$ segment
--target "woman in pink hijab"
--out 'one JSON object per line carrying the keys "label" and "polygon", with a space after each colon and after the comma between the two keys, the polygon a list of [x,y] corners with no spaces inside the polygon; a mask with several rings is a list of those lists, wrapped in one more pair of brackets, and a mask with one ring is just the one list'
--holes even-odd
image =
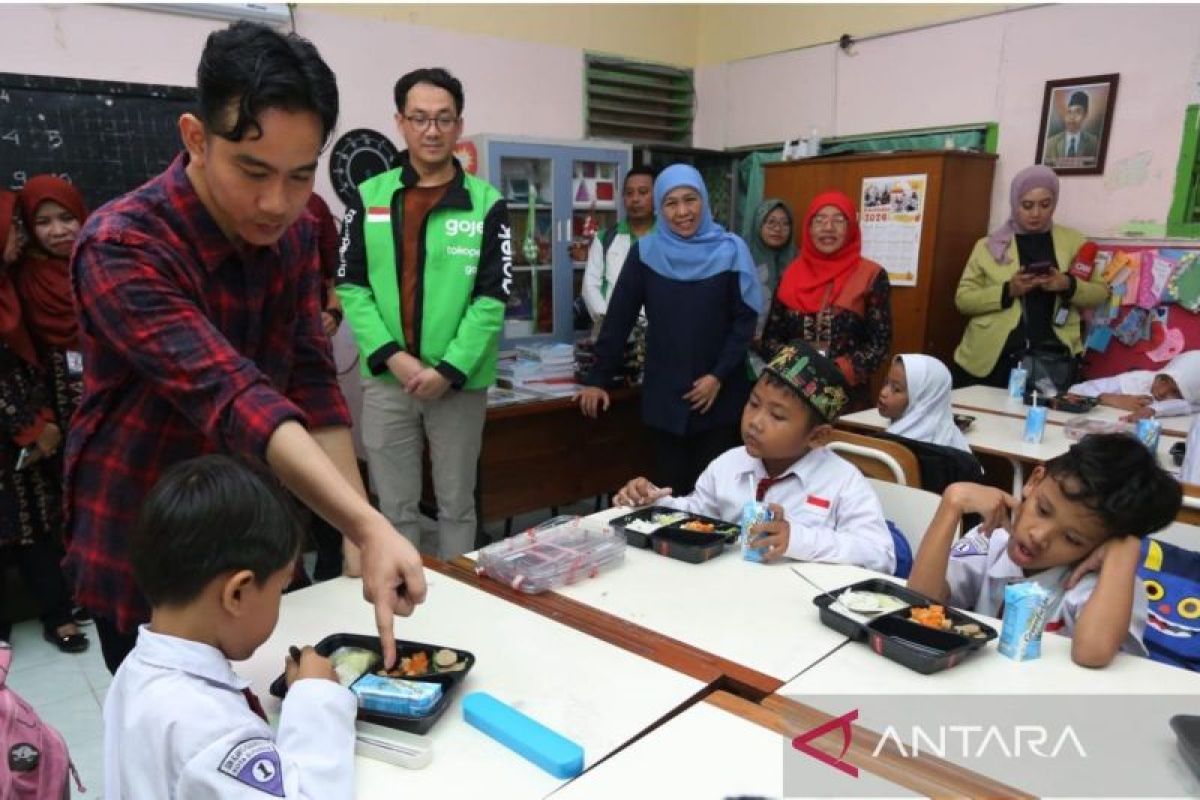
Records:
{"label": "woman in pink hijab", "polygon": [[1075,357],[1083,350],[1079,310],[1100,305],[1108,299],[1108,289],[1097,270],[1084,280],[1070,269],[1086,239],[1080,232],[1053,222],[1059,195],[1059,179],[1051,169],[1041,165],[1025,168],[1014,177],[1010,190],[1010,216],[1002,225],[977,242],[964,269],[955,297],[957,309],[968,320],[952,365],[955,386],[978,384],[1006,387],[1010,370],[1029,352]]}

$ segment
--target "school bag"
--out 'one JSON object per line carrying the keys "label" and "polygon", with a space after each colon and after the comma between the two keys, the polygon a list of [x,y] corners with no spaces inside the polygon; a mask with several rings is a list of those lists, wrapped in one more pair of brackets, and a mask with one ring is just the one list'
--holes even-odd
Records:
{"label": "school bag", "polygon": [[1149,604],[1147,624],[1143,636],[1143,642],[1153,660],[1194,671],[1200,671],[1200,553],[1147,537],[1142,544],[1142,555],[1137,574],[1144,584]]}
{"label": "school bag", "polygon": [[8,643],[0,642],[0,756],[0,800],[54,800],[71,798],[70,783],[71,777],[80,791],[86,791],[70,759],[66,743],[58,732],[41,720],[31,706],[5,685],[13,652]]}

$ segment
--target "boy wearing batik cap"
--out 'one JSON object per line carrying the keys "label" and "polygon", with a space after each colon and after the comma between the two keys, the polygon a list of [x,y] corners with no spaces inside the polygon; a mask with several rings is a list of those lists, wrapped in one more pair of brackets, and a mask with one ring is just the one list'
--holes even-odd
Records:
{"label": "boy wearing batik cap", "polygon": [[614,498],[617,505],[635,506],[657,504],[728,521],[739,520],[745,502],[755,500],[769,504],[774,521],[761,523],[751,531],[767,562],[785,556],[797,560],[852,564],[891,574],[895,566],[894,546],[878,498],[857,468],[823,446],[848,398],[845,380],[837,365],[799,339],[780,349],[754,386],[741,418],[742,446],[727,451],[708,465],[689,496],[674,498],[670,487],[658,488],[641,476],[628,482]]}

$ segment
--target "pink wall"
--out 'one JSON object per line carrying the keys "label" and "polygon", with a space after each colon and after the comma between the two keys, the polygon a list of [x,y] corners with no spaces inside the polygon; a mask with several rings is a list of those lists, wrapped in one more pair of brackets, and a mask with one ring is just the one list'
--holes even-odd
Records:
{"label": "pink wall", "polygon": [[1185,105],[1194,102],[1200,66],[1200,5],[1073,5],[1034,8],[861,42],[850,57],[831,45],[725,64],[711,69],[700,87],[701,105],[707,101],[705,87],[717,87],[729,110],[723,118],[701,114],[697,137],[705,146],[732,147],[793,138],[815,126],[826,136],[987,121],[1000,122],[999,154],[992,217],[997,224],[1007,213],[1007,188],[1013,174],[1033,161],[1045,80],[1115,72],[1121,75],[1104,176],[1064,178],[1058,220],[1097,236],[1161,235],[1173,192]]}

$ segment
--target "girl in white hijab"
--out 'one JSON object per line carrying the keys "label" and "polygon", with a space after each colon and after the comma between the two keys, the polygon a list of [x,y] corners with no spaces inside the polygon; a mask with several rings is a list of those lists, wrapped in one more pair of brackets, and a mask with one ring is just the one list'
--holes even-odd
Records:
{"label": "girl in white hijab", "polygon": [[936,358],[921,354],[902,354],[894,358],[877,403],[879,414],[893,421],[886,432],[925,442],[970,451],[966,438],[954,423],[951,405],[951,375],[947,367]]}
{"label": "girl in white hijab", "polygon": [[1135,370],[1074,385],[1069,390],[1069,394],[1086,397],[1098,397],[1100,403],[1134,412],[1135,417],[1158,417],[1188,415],[1200,410],[1200,349],[1179,354],[1159,371]]}

